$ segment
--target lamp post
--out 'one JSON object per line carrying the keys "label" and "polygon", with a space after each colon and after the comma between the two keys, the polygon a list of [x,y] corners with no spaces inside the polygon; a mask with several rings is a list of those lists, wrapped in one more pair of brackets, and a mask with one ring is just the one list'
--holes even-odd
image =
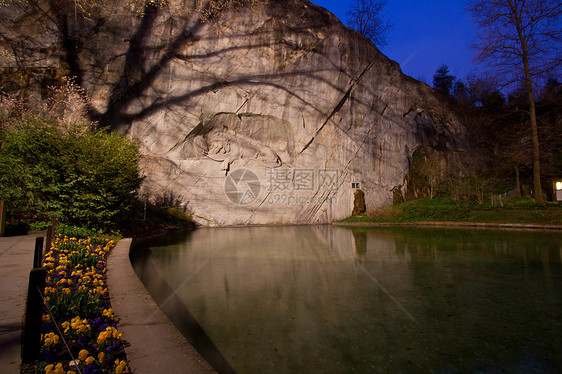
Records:
{"label": "lamp post", "polygon": [[562,202],[562,180],[557,180],[553,182],[554,188],[554,201]]}

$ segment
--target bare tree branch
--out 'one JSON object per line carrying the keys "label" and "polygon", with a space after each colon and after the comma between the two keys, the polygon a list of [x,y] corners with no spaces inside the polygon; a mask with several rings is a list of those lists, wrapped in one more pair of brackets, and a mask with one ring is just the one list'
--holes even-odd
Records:
{"label": "bare tree branch", "polygon": [[466,8],[479,28],[478,43],[475,47],[478,52],[474,60],[480,63],[486,63],[506,85],[511,85],[517,82],[523,82],[529,101],[529,116],[531,135],[533,146],[533,169],[535,200],[543,201],[541,182],[539,141],[535,105],[535,85],[542,79],[559,75],[562,62],[562,50],[560,46],[562,39],[562,1],[524,0],[469,0]]}
{"label": "bare tree branch", "polygon": [[390,30],[392,26],[390,22],[382,18],[382,10],[386,4],[386,0],[353,0],[350,5],[346,13],[347,24],[352,28],[371,40],[378,46],[383,46],[387,45],[386,33]]}

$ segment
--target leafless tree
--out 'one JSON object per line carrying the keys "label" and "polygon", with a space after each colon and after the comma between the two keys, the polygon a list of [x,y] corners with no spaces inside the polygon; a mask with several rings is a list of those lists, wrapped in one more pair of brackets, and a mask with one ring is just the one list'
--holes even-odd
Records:
{"label": "leafless tree", "polygon": [[387,2],[384,0],[353,0],[350,5],[346,13],[346,19],[349,26],[374,42],[378,46],[382,46],[387,45],[386,34],[391,27],[392,26],[388,20],[384,20],[381,13]]}
{"label": "leafless tree", "polygon": [[[109,15],[132,11],[133,25],[126,52],[120,55],[125,61],[119,78],[112,82],[109,74],[100,75],[101,81],[111,87],[107,96],[107,105],[100,110],[90,105],[88,112],[89,119],[103,127],[116,128],[158,110],[169,102],[157,101],[132,116],[124,113],[126,107],[149,91],[156,80],[177,56],[182,47],[208,22],[216,22],[228,9],[265,3],[269,0],[198,0],[193,2],[192,6],[178,9],[169,7],[174,1],[164,0],[0,0],[0,66],[8,59],[11,65],[15,60],[19,70],[27,72],[30,77],[34,74],[33,59],[60,59],[60,70],[90,97],[85,81],[88,68],[83,64],[84,54],[103,53],[95,51],[100,47],[88,44],[88,40],[101,33]],[[157,48],[147,46],[159,24],[158,15],[164,12],[177,12],[176,16],[184,24],[161,41]],[[39,36],[34,34],[35,30],[42,30],[46,40],[58,40],[61,47],[56,53],[35,40]],[[217,87],[221,83],[214,83],[209,87],[193,94],[195,95]],[[174,3],[190,3],[178,0]],[[41,74],[40,69],[34,69]],[[188,99],[184,97],[175,100]],[[189,22],[192,18],[197,21]]]}
{"label": "leafless tree", "polygon": [[541,184],[539,143],[535,103],[535,85],[548,75],[556,74],[560,68],[562,60],[562,50],[560,46],[562,39],[562,0],[468,0],[467,9],[472,16],[474,21],[479,27],[476,62],[487,63],[505,85],[520,83],[525,87],[529,101],[529,115],[531,135],[533,146],[533,175],[535,200],[539,202],[543,201]]}

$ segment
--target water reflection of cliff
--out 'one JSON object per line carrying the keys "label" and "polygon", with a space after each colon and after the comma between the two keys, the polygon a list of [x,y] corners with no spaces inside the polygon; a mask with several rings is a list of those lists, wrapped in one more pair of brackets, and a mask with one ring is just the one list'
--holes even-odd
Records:
{"label": "water reflection of cliff", "polygon": [[[276,365],[276,372],[316,372],[345,371],[348,364],[342,357],[341,347],[347,347],[354,362],[365,370],[371,365],[373,350],[382,349],[388,337],[383,331],[388,323],[412,324],[407,316],[402,314],[384,292],[356,267],[369,262],[369,274],[389,290],[392,284],[407,284],[410,277],[407,264],[396,254],[391,241],[373,238],[359,245],[365,247],[358,250],[353,231],[327,226],[292,226],[269,228],[230,228],[198,230],[192,234],[189,242],[164,250],[153,248],[156,265],[202,326],[213,326],[208,333],[238,372],[268,372],[268,367],[260,365]],[[257,363],[255,354],[268,356],[267,362]],[[370,346],[367,350],[359,348],[357,339]],[[368,328],[365,327],[365,315],[370,315]],[[226,323],[215,323],[227,319]]]}
{"label": "water reflection of cliff", "polygon": [[187,241],[164,247],[152,247],[157,268],[237,372],[273,372],[277,373],[336,372],[383,372],[438,371],[473,372],[482,367],[492,367],[495,371],[524,372],[532,370],[532,362],[521,359],[520,352],[528,352],[549,369],[562,369],[562,359],[555,353],[562,348],[559,333],[562,329],[562,293],[561,235],[454,230],[400,229],[351,230],[329,226],[284,226],[210,229],[196,230]]}

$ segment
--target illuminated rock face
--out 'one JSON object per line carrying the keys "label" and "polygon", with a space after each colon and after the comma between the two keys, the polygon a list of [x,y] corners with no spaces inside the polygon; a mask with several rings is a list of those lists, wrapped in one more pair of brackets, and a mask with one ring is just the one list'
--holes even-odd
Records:
{"label": "illuminated rock face", "polygon": [[190,18],[190,12],[182,7],[183,1],[175,0],[167,9],[159,9],[144,23],[125,9],[109,14],[97,31],[83,40],[80,51],[80,62],[84,68],[83,83],[92,97],[99,119],[138,140],[143,155],[144,191],[150,195],[171,197],[185,207],[199,224],[213,225],[296,223],[323,223],[349,216],[353,208],[353,195],[357,187],[364,191],[367,209],[392,203],[393,188],[402,184],[413,152],[420,144],[454,152],[464,150],[464,128],[428,86],[402,74],[397,63],[389,60],[369,41],[345,27],[329,12],[304,0],[271,1],[266,6],[232,11],[224,15],[218,23],[197,23]]}

